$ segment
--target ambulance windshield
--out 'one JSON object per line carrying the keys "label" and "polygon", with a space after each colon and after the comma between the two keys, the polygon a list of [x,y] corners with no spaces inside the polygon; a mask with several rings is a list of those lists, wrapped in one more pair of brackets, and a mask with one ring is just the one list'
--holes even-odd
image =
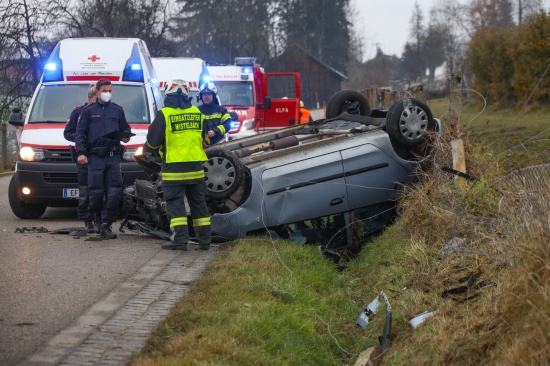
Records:
{"label": "ambulance windshield", "polygon": [[[66,123],[71,113],[76,106],[82,106],[86,102],[90,84],[56,84],[54,85],[44,85],[40,87],[29,118],[29,123]],[[150,123],[149,118],[148,106],[144,86],[136,85],[121,85],[113,84],[113,102],[122,106],[128,123]]]}
{"label": "ambulance windshield", "polygon": [[254,107],[253,86],[251,81],[213,81],[218,90],[218,94],[221,104],[225,106],[241,106]]}

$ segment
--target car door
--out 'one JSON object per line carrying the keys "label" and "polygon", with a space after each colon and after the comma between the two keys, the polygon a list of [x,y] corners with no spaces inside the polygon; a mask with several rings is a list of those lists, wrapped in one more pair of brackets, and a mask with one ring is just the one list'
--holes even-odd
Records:
{"label": "car door", "polygon": [[383,151],[376,144],[370,143],[365,143],[341,151],[345,176],[346,189],[349,202],[350,210],[368,206],[390,200],[395,198],[398,192],[399,183],[403,183],[410,182],[412,178],[410,174],[413,167],[409,164],[401,164]]}
{"label": "car door", "polygon": [[294,156],[301,156],[302,159],[266,169],[262,175],[262,180],[264,192],[265,206],[269,226],[274,226],[342,212],[348,210],[348,200],[346,196],[346,191],[343,167],[340,152],[336,151],[319,154],[303,159],[304,154]]}

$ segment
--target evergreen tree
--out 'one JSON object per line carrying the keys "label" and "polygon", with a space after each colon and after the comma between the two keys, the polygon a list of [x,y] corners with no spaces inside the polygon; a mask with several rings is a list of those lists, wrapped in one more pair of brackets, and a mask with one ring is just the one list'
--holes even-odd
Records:
{"label": "evergreen tree", "polygon": [[350,0],[282,0],[287,10],[282,15],[283,27],[287,37],[287,46],[298,45],[327,64],[344,73],[349,57],[349,50],[351,42],[351,34],[352,28],[347,15],[347,10],[350,4]]}
{"label": "evergreen tree", "polygon": [[227,0],[223,1],[211,0],[178,0],[179,10],[179,16],[174,19],[176,24],[173,31],[179,45],[178,55],[183,55],[199,57],[213,63],[232,64],[235,57],[241,56],[256,57],[260,63],[268,59],[270,55],[269,42],[269,37],[273,28],[270,19],[270,15],[268,11],[274,8],[271,0]]}

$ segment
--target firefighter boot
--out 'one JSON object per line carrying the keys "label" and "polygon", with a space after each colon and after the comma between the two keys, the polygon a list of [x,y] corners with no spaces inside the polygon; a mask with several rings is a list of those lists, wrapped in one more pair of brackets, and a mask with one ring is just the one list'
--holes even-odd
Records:
{"label": "firefighter boot", "polygon": [[187,250],[188,232],[186,227],[180,227],[176,228],[172,228],[172,234],[169,241],[162,244],[162,249],[169,250],[180,250],[185,251]]}
{"label": "firefighter boot", "polygon": [[100,227],[100,238],[105,240],[108,239],[116,239],[117,237],[117,235],[113,233],[109,224],[107,223],[102,223]]}
{"label": "firefighter boot", "polygon": [[198,243],[199,243],[199,249],[204,250],[209,250],[212,236],[211,233],[211,227],[209,226],[199,226],[194,228]]}

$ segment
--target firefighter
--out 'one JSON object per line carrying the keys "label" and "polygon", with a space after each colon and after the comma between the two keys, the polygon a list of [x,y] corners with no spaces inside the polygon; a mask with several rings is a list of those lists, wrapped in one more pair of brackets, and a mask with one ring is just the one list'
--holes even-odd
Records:
{"label": "firefighter", "polygon": [[[79,192],[79,198],[77,211],[79,219],[83,220],[85,224],[85,228],[89,233],[94,232],[99,233],[99,224],[93,225],[97,222],[89,207],[88,182],[88,165],[76,163]],[[67,124],[64,130],[64,136],[67,141],[75,142],[75,138],[77,122],[85,106],[86,106],[96,101],[96,93],[95,84],[91,84],[87,96],[87,101],[84,105],[75,107],[70,116]]]}
{"label": "firefighter", "polygon": [[304,106],[303,100],[302,102],[300,99],[300,124],[306,124],[313,121],[311,114]]}
{"label": "firefighter", "polygon": [[204,138],[204,146],[206,147],[214,144],[220,141],[231,128],[231,117],[226,109],[219,104],[217,93],[217,89],[213,83],[209,82],[204,82],[199,88],[199,97],[202,102],[199,108],[205,119],[205,126],[206,134]]}
{"label": "firefighter", "polygon": [[162,249],[175,250],[186,250],[189,239],[188,220],[184,199],[186,197],[190,208],[193,228],[199,244],[199,249],[208,250],[211,242],[211,236],[210,215],[205,200],[206,188],[203,164],[208,159],[203,149],[203,137],[205,133],[204,117],[196,106],[192,106],[187,82],[180,77],[175,77],[166,84],[165,93],[164,108],[158,112],[148,131],[143,151],[148,152],[158,149],[162,159],[162,177],[163,193],[170,222],[171,240],[162,244]]}
{"label": "firefighter", "polygon": [[[96,83],[96,91],[97,101],[85,107],[78,121],[75,140],[78,159],[79,164],[88,165],[88,178],[90,209],[96,216],[101,218],[100,239],[116,239],[117,235],[112,232],[111,226],[117,217],[122,191],[121,158],[123,151],[120,141],[129,142],[131,129],[127,122],[123,108],[111,101],[112,93],[112,86],[110,80],[103,78]],[[121,132],[127,133],[125,137],[106,137],[107,134]]]}

